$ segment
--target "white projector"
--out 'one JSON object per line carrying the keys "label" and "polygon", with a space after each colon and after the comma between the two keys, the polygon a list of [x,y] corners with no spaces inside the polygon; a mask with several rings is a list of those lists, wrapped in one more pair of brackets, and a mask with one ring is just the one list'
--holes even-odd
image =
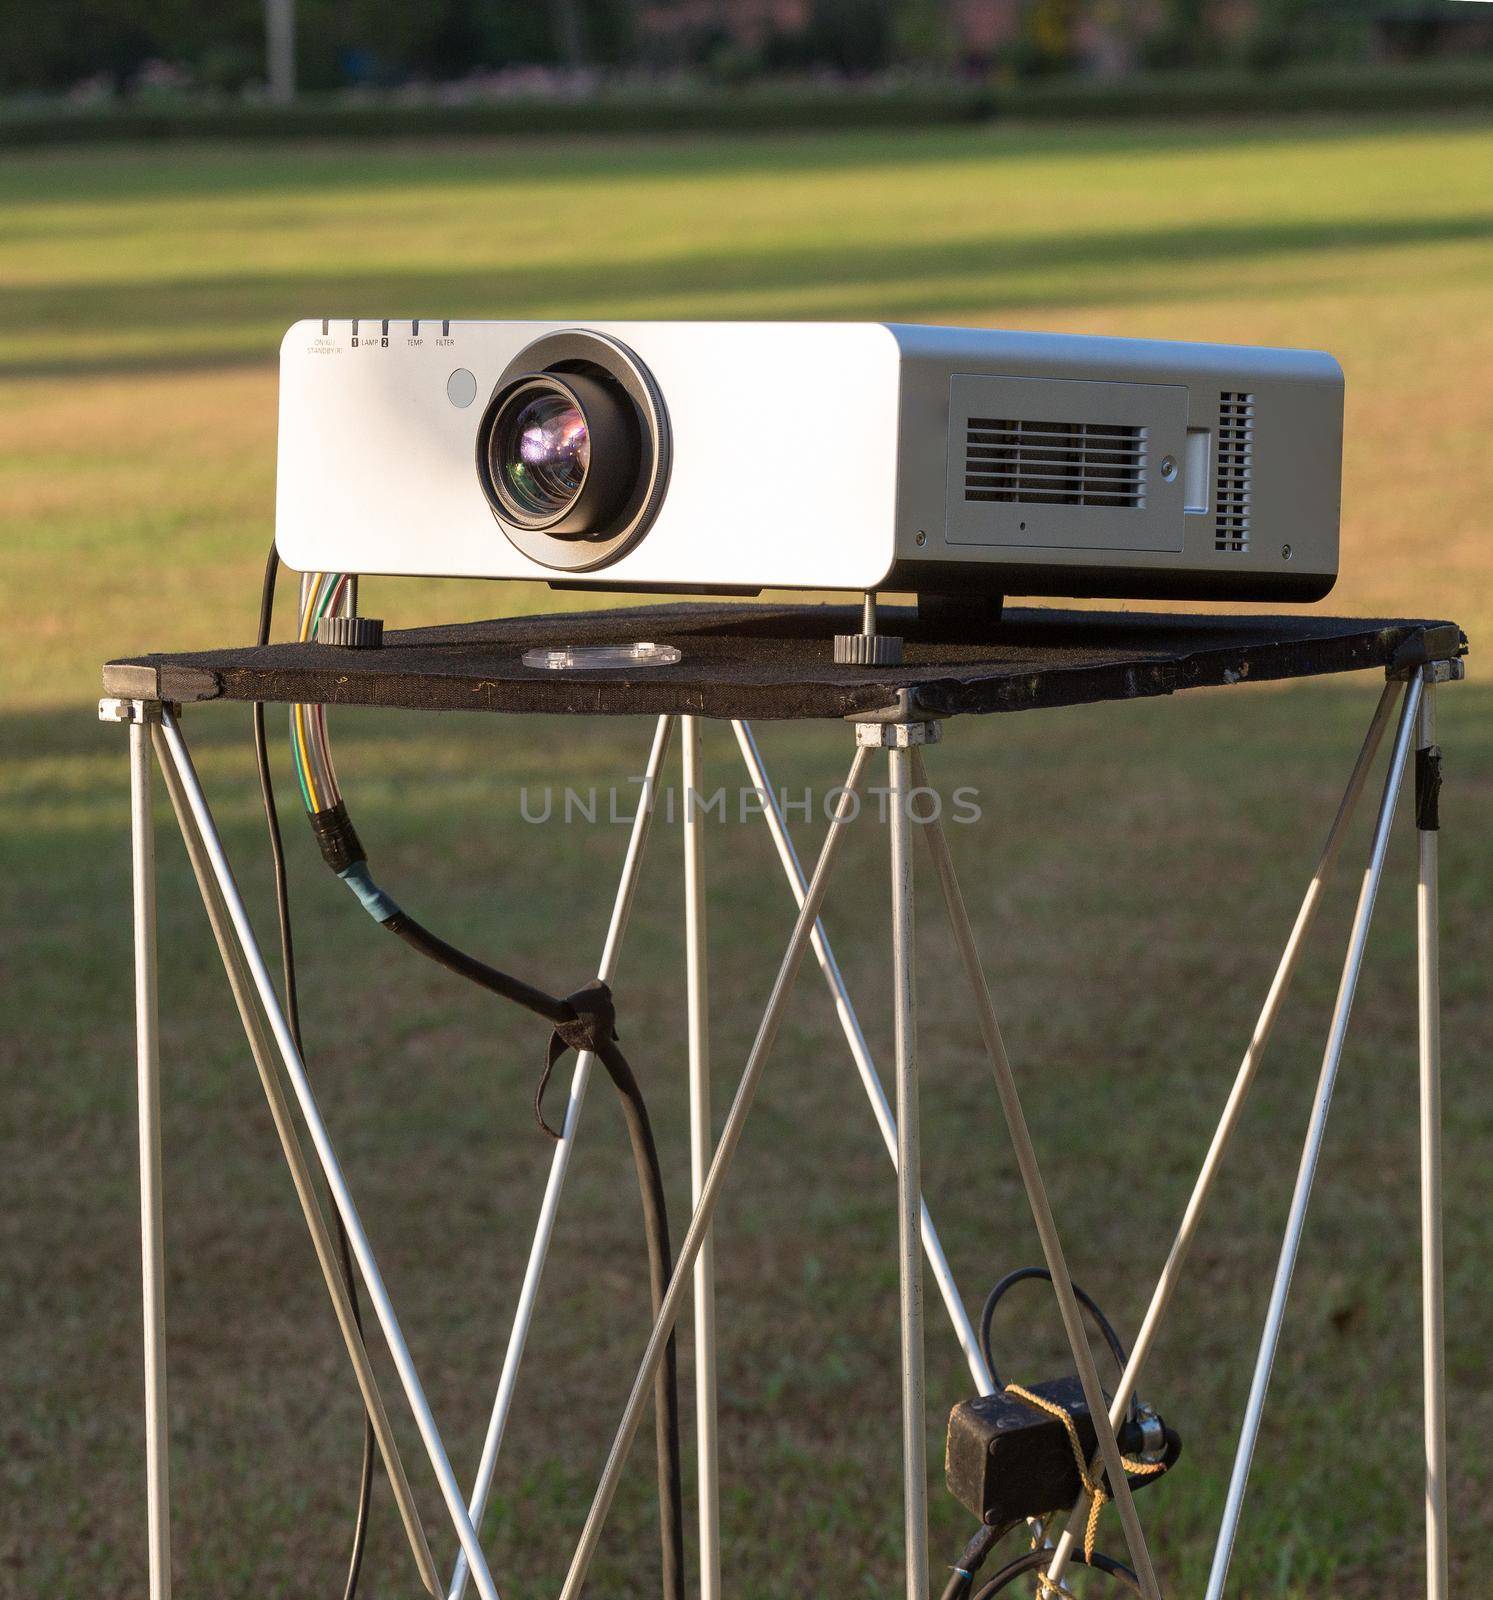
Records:
{"label": "white projector", "polygon": [[284,561],[300,570],[544,580],[557,585],[649,591],[753,593],[765,588],[913,591],[934,597],[1019,594],[1311,601],[1327,593],[1336,577],[1344,378],[1332,357],[1315,352],[886,324],[602,323],[591,325],[372,319],[297,322],[282,341],[276,544]]}

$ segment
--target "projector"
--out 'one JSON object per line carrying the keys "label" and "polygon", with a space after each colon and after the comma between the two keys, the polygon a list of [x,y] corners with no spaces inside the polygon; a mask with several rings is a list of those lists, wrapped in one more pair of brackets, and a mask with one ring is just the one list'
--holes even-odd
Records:
{"label": "projector", "polygon": [[276,536],[280,557],[298,570],[542,580],[557,586],[688,593],[755,593],[765,588],[904,591],[959,598],[1012,594],[1311,602],[1329,592],[1337,571],[1344,377],[1335,359],[1317,352],[892,324],[611,322],[591,324],[364,318],[297,322],[282,341]]}

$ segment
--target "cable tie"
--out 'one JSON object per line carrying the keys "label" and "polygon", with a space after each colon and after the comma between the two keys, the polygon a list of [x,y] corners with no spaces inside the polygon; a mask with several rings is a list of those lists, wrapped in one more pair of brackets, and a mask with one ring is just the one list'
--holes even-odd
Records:
{"label": "cable tie", "polygon": [[539,1129],[557,1143],[563,1136],[548,1123],[543,1110],[543,1100],[554,1066],[568,1050],[599,1054],[602,1048],[616,1039],[614,1000],[609,986],[595,978],[563,1000],[570,1015],[556,1022],[546,1048],[545,1065],[534,1095],[534,1113]]}

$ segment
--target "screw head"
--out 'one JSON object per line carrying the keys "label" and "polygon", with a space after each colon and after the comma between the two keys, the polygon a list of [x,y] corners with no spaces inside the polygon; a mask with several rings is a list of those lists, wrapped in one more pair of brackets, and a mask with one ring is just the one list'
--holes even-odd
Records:
{"label": "screw head", "polygon": [[1287,560],[1291,559],[1293,551],[1292,547],[1289,543],[1283,545],[1281,552],[1282,558]]}
{"label": "screw head", "polygon": [[926,531],[920,530],[915,534],[915,544],[919,547],[925,546],[927,541]]}
{"label": "screw head", "polygon": [[1162,458],[1160,465],[1161,477],[1168,483],[1174,481],[1177,475],[1177,462],[1175,457],[1168,455]]}

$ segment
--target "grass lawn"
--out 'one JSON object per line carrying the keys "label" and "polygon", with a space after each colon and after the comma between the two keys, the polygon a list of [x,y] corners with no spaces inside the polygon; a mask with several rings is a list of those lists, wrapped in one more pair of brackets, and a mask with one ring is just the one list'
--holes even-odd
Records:
{"label": "grass lawn", "polygon": [[[0,1365],[9,1389],[0,1444],[0,1596],[137,1596],[144,1562],[124,735],[93,720],[98,663],[107,656],[249,637],[270,524],[277,338],[298,315],[891,317],[1323,346],[1349,373],[1343,577],[1326,610],[1456,617],[1480,644],[1493,617],[1487,510],[1493,490],[1493,132],[1451,121],[1101,130],[977,129],[805,139],[387,148],[172,148],[0,156],[0,517],[3,1064]],[[946,782],[976,785],[984,817],[953,838],[1075,1275],[1133,1334],[1377,691],[1367,678],[958,724],[929,763]],[[162,815],[161,908],[171,1391],[179,1593],[233,1598],[338,1594],[356,1464],[357,1402],[178,843]],[[894,1226],[890,1172],[817,977],[806,970],[765,1080],[718,1227],[725,1557],[732,1596],[889,1596],[901,1592]],[[309,1060],[461,1477],[473,1470],[549,1153],[528,1112],[541,1035],[378,935],[319,866],[286,788]],[[1359,1600],[1421,1592],[1412,829],[1402,815],[1346,1057],[1230,1594]],[[618,826],[525,827],[518,794],[546,778],[584,788],[640,769],[648,725],[348,714],[338,719],[339,770],[382,878],[436,927],[560,984],[590,975],[624,838]],[[1201,1593],[1366,838],[1360,822],[1144,1388],[1187,1440],[1179,1470],[1140,1501],[1169,1594]],[[485,1533],[506,1600],[556,1592],[646,1331],[641,1236],[620,1118],[596,1085]],[[1488,1073],[1493,681],[1474,654],[1469,682],[1445,692],[1444,995],[1454,1584],[1476,1593],[1492,1528],[1485,1158],[1493,1120]],[[972,1309],[995,1276],[1038,1257],[923,856],[924,1125],[929,1200]],[[679,829],[660,823],[617,989],[668,1165],[677,1238],[687,1203]],[[711,955],[720,1107],[742,1061],[792,918],[760,822],[711,830]],[[885,838],[869,821],[852,831],[825,918],[879,1060],[890,1063]],[[188,718],[200,766],[262,931],[272,928],[245,715],[224,707]],[[616,1598],[658,1593],[651,1468],[645,1443],[615,1509],[591,1591]],[[398,623],[544,606],[547,592],[371,581],[367,606]],[[843,728],[761,728],[779,783],[830,785],[849,759]],[[1028,1381],[1064,1370],[1056,1317],[1036,1292],[999,1332],[1005,1368]],[[363,1595],[417,1594],[386,1488],[379,1489]],[[943,1413],[970,1385],[930,1294],[930,1456],[937,1474]],[[933,1556],[953,1560],[969,1518],[934,1484]],[[399,1425],[441,1563],[452,1550],[413,1432]],[[735,783],[729,733],[709,730],[710,779]]]}

